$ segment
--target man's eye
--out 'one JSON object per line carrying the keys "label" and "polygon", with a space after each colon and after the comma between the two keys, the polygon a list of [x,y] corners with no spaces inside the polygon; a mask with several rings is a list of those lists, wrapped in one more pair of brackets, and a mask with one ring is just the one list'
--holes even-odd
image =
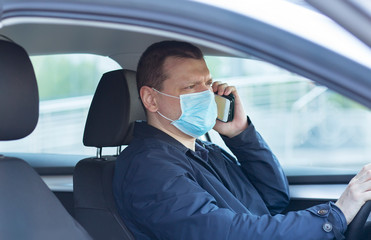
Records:
{"label": "man's eye", "polygon": [[194,85],[190,85],[185,88],[186,89],[192,89],[196,86]]}

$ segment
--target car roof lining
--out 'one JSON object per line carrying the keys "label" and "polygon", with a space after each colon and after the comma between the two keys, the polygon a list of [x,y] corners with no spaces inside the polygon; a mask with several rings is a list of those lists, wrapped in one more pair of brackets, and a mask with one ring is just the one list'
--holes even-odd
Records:
{"label": "car roof lining", "polygon": [[[84,53],[93,54],[110,57],[126,69],[135,70],[137,61],[144,50],[153,43],[165,40],[179,40],[191,42],[201,48],[205,55],[226,56],[247,56],[237,51],[208,41],[204,41],[180,34],[174,33],[142,27],[111,23],[98,23],[93,21],[60,19],[53,18],[29,17],[21,17],[3,20],[3,26],[0,30],[0,34],[4,35],[13,40],[25,48],[30,56],[41,55],[78,53]],[[46,36],[41,39],[40,36]]]}

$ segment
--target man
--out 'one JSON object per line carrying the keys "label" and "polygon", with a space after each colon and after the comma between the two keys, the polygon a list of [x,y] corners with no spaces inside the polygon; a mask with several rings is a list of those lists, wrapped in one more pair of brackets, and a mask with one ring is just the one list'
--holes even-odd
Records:
{"label": "man", "polygon": [[[289,200],[288,183],[277,160],[245,114],[237,92],[235,88],[219,82],[213,82],[200,50],[187,42],[166,41],[154,44],[145,51],[140,59],[137,71],[137,84],[141,99],[147,114],[147,122],[136,123],[133,141],[120,155],[117,161],[113,185],[115,197],[122,218],[137,239],[312,239],[341,239],[346,228],[365,201],[371,198],[371,166],[365,167],[353,180],[345,192],[337,202],[319,205],[302,211],[292,212],[285,215],[278,214],[287,207]],[[228,95],[232,93],[235,97],[235,113],[233,121],[226,123],[216,120],[216,108],[213,94]],[[213,128],[220,133],[226,144],[238,159],[238,161],[217,146],[196,139]]]}

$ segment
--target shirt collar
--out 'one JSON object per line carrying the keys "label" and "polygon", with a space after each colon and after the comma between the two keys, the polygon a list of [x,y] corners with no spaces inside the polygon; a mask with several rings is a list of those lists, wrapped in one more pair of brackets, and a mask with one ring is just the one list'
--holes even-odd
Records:
{"label": "shirt collar", "polygon": [[209,150],[206,149],[204,144],[199,140],[197,140],[195,144],[195,153],[202,159],[207,162],[208,160],[208,156]]}

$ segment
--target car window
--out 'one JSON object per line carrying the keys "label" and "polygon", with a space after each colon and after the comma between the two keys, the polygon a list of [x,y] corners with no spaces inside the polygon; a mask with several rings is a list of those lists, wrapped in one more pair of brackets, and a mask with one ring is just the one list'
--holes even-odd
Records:
{"label": "car window", "polygon": [[103,73],[121,68],[116,62],[109,58],[90,54],[68,54],[64,55],[32,56],[31,60],[34,67],[39,89],[40,105],[39,121],[34,132],[25,138],[17,141],[1,142],[0,145],[3,152],[56,153],[61,154],[70,154],[95,155],[96,149],[84,146],[82,142],[85,123],[90,104],[97,85]]}
{"label": "car window", "polygon": [[[258,130],[263,136],[279,159],[285,170],[289,175],[347,173],[353,173],[371,160],[371,127],[368,123],[371,119],[370,110],[312,81],[260,60],[220,57],[206,57],[206,60],[215,81],[222,81],[237,87],[246,112]],[[97,85],[103,73],[121,68],[118,64],[109,58],[94,55],[80,54],[37,56],[31,57],[38,83],[40,98],[40,116],[38,124],[34,132],[29,136],[20,140],[0,143],[3,152],[20,152],[95,155],[96,149],[89,147],[85,147],[82,142],[84,127],[91,100]],[[215,132],[210,133],[212,141],[223,146],[223,142]],[[105,149],[104,153],[114,153],[117,149]]]}
{"label": "car window", "polygon": [[[327,88],[307,79],[265,62],[257,60],[248,60],[233,58],[207,57],[206,60],[215,81],[221,81],[236,86],[243,103],[246,112],[257,129],[268,143],[289,175],[351,173],[359,170],[361,166],[370,162],[371,150],[371,115],[370,110],[355,102]],[[213,141],[223,144],[215,133],[211,133]]]}

